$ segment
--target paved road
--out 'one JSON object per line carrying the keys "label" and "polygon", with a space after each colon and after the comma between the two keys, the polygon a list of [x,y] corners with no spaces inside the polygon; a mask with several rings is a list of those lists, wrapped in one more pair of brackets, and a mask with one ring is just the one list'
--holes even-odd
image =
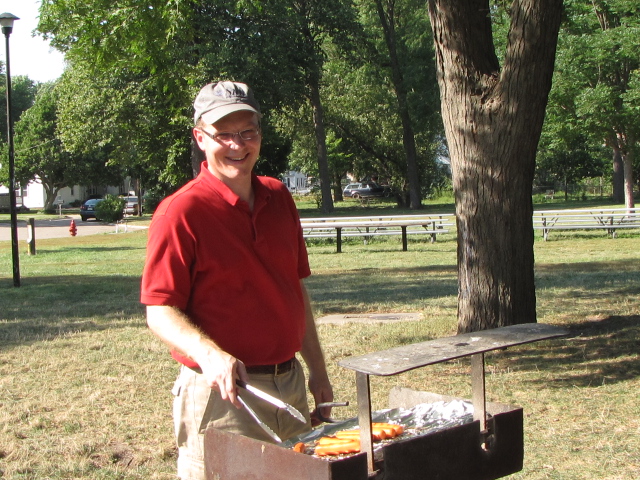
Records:
{"label": "paved road", "polygon": [[[77,236],[81,236],[111,233],[116,233],[116,224],[106,224],[92,220],[82,222],[79,215],[72,215],[48,220],[35,220],[35,236],[36,240],[41,239],[67,237],[71,236],[69,230],[72,218],[75,222],[77,231]],[[0,225],[0,241],[11,241],[11,227],[9,222],[2,222]],[[27,225],[26,221],[18,220],[18,238],[19,242],[26,242],[28,234]],[[139,226],[127,225],[125,230],[129,232],[146,228],[145,226]],[[118,231],[123,232],[124,228],[119,226]]]}

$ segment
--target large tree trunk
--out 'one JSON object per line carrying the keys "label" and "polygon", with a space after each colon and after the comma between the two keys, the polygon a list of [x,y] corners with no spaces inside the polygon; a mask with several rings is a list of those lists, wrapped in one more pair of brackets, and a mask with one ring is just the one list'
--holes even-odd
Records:
{"label": "large tree trunk", "polygon": [[613,155],[613,176],[612,180],[613,188],[613,200],[617,203],[624,203],[625,199],[625,192],[624,187],[625,183],[624,176],[624,170],[621,151],[619,147],[615,144],[612,149]]}
{"label": "large tree trunk", "polygon": [[633,151],[630,149],[628,153],[623,156],[624,178],[624,187],[625,207],[631,212],[635,206],[633,190],[634,185],[633,176]]}
{"label": "large tree trunk", "polygon": [[334,184],[333,193],[333,197],[335,202],[339,202],[343,201],[342,179],[344,175],[338,172],[333,172],[333,186]]}
{"label": "large tree trunk", "polygon": [[48,181],[44,175],[40,176],[40,178],[45,192],[44,207],[45,212],[54,211],[54,203],[56,199],[59,191],[64,187],[53,184]]}
{"label": "large tree trunk", "polygon": [[635,207],[634,195],[633,190],[634,184],[633,175],[634,151],[633,146],[636,141],[634,136],[617,131],[606,142],[613,150],[613,200],[617,203],[624,203],[626,208],[630,211]]}
{"label": "large tree trunk", "polygon": [[331,213],[334,209],[331,187],[331,177],[329,169],[326,142],[326,134],[324,124],[324,114],[320,96],[319,81],[314,80],[309,84],[310,92],[310,100],[313,112],[313,118],[317,149],[317,156],[321,189],[321,197],[322,201],[321,210],[325,213]]}
{"label": "large tree trunk", "polygon": [[417,164],[417,157],[414,132],[409,112],[406,89],[397,50],[395,27],[395,0],[386,0],[384,7],[382,0],[376,0],[376,6],[390,57],[391,71],[398,109],[403,129],[403,145],[406,157],[407,171],[407,179],[409,186],[409,205],[411,209],[418,209],[422,208],[420,182]]}
{"label": "large tree trunk", "polygon": [[532,214],[533,210],[531,197],[536,153],[551,83],[562,5],[561,0],[516,0],[511,7],[511,25],[503,69],[501,69],[493,46],[489,0],[429,0],[429,10],[433,30],[443,118],[452,165],[458,235],[458,332],[465,332],[536,321]]}

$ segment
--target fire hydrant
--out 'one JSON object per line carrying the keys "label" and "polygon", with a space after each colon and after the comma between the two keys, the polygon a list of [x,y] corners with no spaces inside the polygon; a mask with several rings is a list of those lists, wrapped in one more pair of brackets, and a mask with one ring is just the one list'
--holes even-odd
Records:
{"label": "fire hydrant", "polygon": [[77,234],[77,228],[74,220],[72,219],[70,224],[69,231],[71,236],[76,236]]}

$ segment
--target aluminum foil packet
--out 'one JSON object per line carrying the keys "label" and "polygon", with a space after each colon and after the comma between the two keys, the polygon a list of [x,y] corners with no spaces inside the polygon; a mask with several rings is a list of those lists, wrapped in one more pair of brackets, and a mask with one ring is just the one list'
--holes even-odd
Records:
{"label": "aluminum foil packet", "polygon": [[[380,410],[372,413],[372,422],[393,423],[404,426],[406,431],[410,431],[415,436],[428,434],[440,430],[472,422],[473,418],[473,407],[470,402],[462,400],[453,400],[448,402],[442,401],[431,403],[421,403],[407,409],[399,408]],[[287,440],[280,445],[286,448],[290,448],[298,442],[310,443],[321,437],[333,435],[338,431],[358,428],[358,419],[354,417],[340,422],[321,425],[306,433]]]}

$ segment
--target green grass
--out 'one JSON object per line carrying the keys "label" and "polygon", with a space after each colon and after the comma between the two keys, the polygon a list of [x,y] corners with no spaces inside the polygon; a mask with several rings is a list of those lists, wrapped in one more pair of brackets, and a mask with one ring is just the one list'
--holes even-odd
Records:
{"label": "green grass", "polygon": [[[335,211],[330,215],[323,213],[318,207],[316,202],[310,196],[302,196],[295,199],[301,217],[348,216],[391,215],[425,213],[455,213],[453,198],[443,197],[422,200],[422,211],[417,212],[408,208],[402,208],[398,207],[394,198],[386,198],[380,199],[379,203],[375,203],[364,208],[358,200],[346,198],[341,202],[334,202]],[[566,201],[562,198],[556,198],[552,200],[543,199],[534,204],[535,210],[545,210],[591,208],[624,208],[624,204],[617,204],[605,197],[589,197],[583,200],[570,199]]]}
{"label": "green grass", "polygon": [[[125,234],[39,240],[37,256],[21,255],[22,287],[12,287],[10,242],[0,242],[0,374],[0,479],[174,479],[175,466],[170,391],[177,369],[163,345],[146,328],[143,308],[138,304],[139,280],[144,260],[145,231]],[[487,389],[490,400],[523,406],[525,414],[525,468],[509,478],[533,480],[627,480],[640,478],[640,287],[638,234],[625,234],[613,240],[601,232],[554,235],[548,243],[537,239],[535,246],[539,322],[562,325],[572,330],[572,338],[516,347],[487,356]],[[353,375],[336,364],[346,357],[449,335],[455,333],[456,299],[456,248],[453,236],[441,235],[435,245],[415,235],[409,239],[409,251],[402,252],[399,238],[377,238],[365,246],[357,238],[346,241],[341,255],[330,242],[316,242],[308,248],[313,274],[307,283],[318,315],[373,312],[421,312],[422,321],[385,324],[320,325],[319,330],[338,400],[349,400],[352,406],[333,411],[337,418],[355,415],[356,395]],[[464,398],[470,396],[469,361],[461,359],[387,378],[371,378],[373,408],[385,408],[388,390],[395,384]]]}

